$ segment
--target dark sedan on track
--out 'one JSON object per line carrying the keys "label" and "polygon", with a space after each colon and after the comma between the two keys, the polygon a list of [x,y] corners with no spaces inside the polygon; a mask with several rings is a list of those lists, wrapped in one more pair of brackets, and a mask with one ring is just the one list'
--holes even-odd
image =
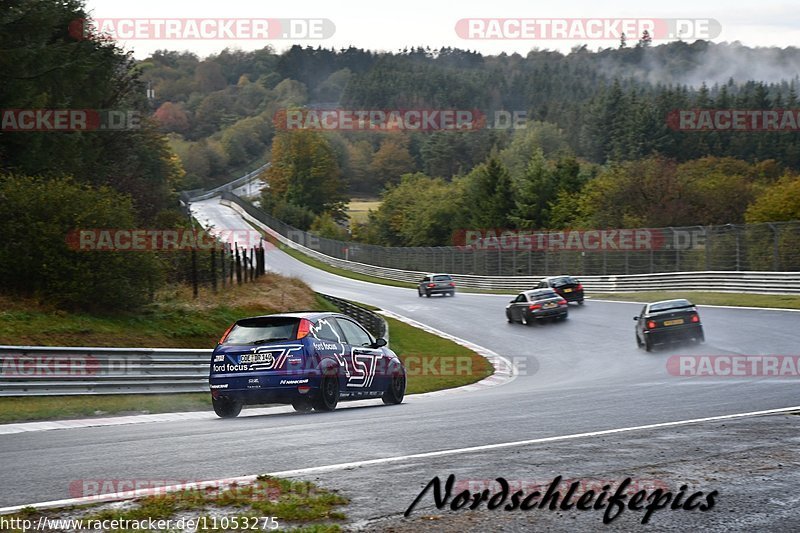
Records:
{"label": "dark sedan on track", "polygon": [[656,344],[660,344],[684,340],[693,340],[699,343],[705,340],[702,324],[696,308],[691,302],[685,299],[673,299],[646,304],[639,315],[632,318],[636,321],[635,331],[637,346],[650,352]]}
{"label": "dark sedan on track", "polygon": [[536,287],[538,289],[549,288],[553,290],[569,302],[576,302],[580,305],[584,304],[584,290],[582,285],[579,280],[571,276],[560,275],[562,276],[552,276],[542,279]]}
{"label": "dark sedan on track", "polygon": [[333,411],[340,400],[380,398],[387,404],[398,404],[403,401],[406,385],[406,371],[401,361],[382,338],[377,339],[352,318],[338,313],[318,312],[305,312],[262,316],[238,320],[225,333],[213,351],[209,377],[213,408],[218,416],[225,418],[237,416],[244,404],[289,403],[298,411]]}
{"label": "dark sedan on track", "polygon": [[538,320],[550,318],[560,320],[566,319],[568,315],[568,305],[566,300],[551,289],[537,289],[522,292],[506,306],[506,316],[509,323],[518,322],[529,325],[533,324]]}

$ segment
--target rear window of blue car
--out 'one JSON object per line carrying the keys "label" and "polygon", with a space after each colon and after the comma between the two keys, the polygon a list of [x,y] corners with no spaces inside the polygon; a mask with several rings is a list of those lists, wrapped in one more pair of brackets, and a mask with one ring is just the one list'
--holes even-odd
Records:
{"label": "rear window of blue car", "polygon": [[243,345],[285,340],[295,340],[300,319],[295,317],[257,317],[241,320],[232,328],[225,340],[224,345]]}

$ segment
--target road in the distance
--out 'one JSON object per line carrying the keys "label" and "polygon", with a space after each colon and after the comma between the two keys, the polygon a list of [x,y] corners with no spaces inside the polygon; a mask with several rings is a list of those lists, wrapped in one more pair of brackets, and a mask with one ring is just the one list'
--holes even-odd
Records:
{"label": "road in the distance", "polygon": [[[422,398],[409,397],[401,406],[385,407],[377,400],[374,407],[342,408],[332,413],[305,415],[272,415],[219,420],[211,412],[207,420],[65,430],[0,436],[0,474],[5,481],[0,498],[0,507],[69,497],[70,482],[83,479],[212,479],[560,435],[800,405],[797,381],[762,378],[697,379],[672,377],[666,370],[666,360],[674,354],[797,354],[799,313],[715,308],[701,308],[707,341],[705,345],[675,347],[648,354],[635,347],[632,316],[638,313],[641,305],[590,301],[583,307],[571,306],[569,321],[528,327],[506,322],[503,310],[509,296],[459,294],[455,297],[419,298],[414,290],[368,284],[315,270],[277,250],[268,251],[268,268],[301,278],[318,291],[371,304],[396,312],[519,360],[522,374],[509,384],[477,392]],[[196,215],[222,229],[250,229],[234,212],[214,199],[193,205]],[[382,469],[374,470],[375,489],[384,487],[388,481]],[[614,451],[609,450],[607,460],[613,467]],[[572,470],[580,475],[579,463]]]}

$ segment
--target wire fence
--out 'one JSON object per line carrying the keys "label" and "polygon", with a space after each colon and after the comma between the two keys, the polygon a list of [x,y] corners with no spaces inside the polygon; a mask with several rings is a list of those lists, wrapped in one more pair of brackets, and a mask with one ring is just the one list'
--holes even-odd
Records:
{"label": "wire fence", "polygon": [[266,252],[264,243],[249,247],[232,246],[227,243],[220,243],[209,250],[201,250],[197,249],[158,253],[160,260],[165,263],[168,283],[186,283],[192,285],[194,297],[198,297],[199,287],[204,286],[210,287],[215,291],[221,288],[252,282],[266,273]]}
{"label": "wire fence", "polygon": [[[679,227],[635,230],[613,230],[573,232],[579,249],[567,249],[570,238],[569,232],[533,233],[523,239],[520,235],[493,238],[483,237],[462,246],[436,247],[388,247],[324,238],[286,224],[232,193],[223,191],[222,198],[234,202],[252,216],[293,242],[335,258],[395,269],[487,276],[555,275],[565,273],[580,275],[622,275],[664,272],[715,271],[800,271],[800,221],[774,223]],[[640,249],[622,249],[614,246],[620,243],[620,231],[648,237]],[[552,243],[557,235],[562,246],[558,249],[543,249],[535,243]],[[611,237],[602,249],[604,236]],[[597,241],[598,247],[589,247]]]}

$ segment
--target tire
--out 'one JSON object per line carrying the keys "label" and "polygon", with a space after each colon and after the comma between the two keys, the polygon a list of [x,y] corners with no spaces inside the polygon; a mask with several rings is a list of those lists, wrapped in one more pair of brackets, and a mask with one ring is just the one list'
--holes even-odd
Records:
{"label": "tire", "polygon": [[653,348],[653,344],[650,338],[646,336],[644,343],[644,347],[646,352],[652,352]]}
{"label": "tire", "polygon": [[705,338],[704,333],[705,332],[701,331],[699,336],[695,339],[698,344],[700,344],[705,342]]}
{"label": "tire", "polygon": [[452,291],[448,294],[452,297],[456,296],[455,295],[455,291]]}
{"label": "tire", "polygon": [[509,323],[513,323],[513,319],[511,317],[509,313],[506,313],[507,322]]}
{"label": "tire", "polygon": [[423,296],[422,291],[418,289],[418,297],[422,297]]}
{"label": "tire", "polygon": [[317,411],[333,411],[336,407],[338,403],[340,393],[339,389],[338,378],[336,375],[325,375],[322,379],[318,396],[312,400],[312,406]]}
{"label": "tire", "polygon": [[296,398],[292,403],[293,408],[298,412],[310,412],[313,407],[311,401],[307,398]]}
{"label": "tire", "polygon": [[534,324],[535,320],[536,319],[528,319],[525,314],[526,313],[522,313],[521,316],[521,323],[525,325],[530,326]]}
{"label": "tire", "polygon": [[639,337],[638,333],[635,333],[635,337],[637,346],[637,348],[641,349],[643,346],[643,344]]}
{"label": "tire", "polygon": [[405,394],[406,384],[406,376],[404,370],[401,374],[393,375],[390,381],[390,383],[382,398],[383,403],[389,405],[393,405],[402,403]]}
{"label": "tire", "polygon": [[568,317],[568,313],[562,314],[559,318],[560,321],[566,320]]}
{"label": "tire", "polygon": [[582,306],[583,304],[584,306],[584,300],[579,300],[578,303],[578,305]]}
{"label": "tire", "polygon": [[425,294],[426,297],[430,298],[431,294],[429,291],[426,291]]}
{"label": "tire", "polygon": [[216,399],[212,397],[212,405],[215,412],[220,418],[235,418],[240,414],[242,407],[241,401],[236,400],[223,397],[217,398]]}

